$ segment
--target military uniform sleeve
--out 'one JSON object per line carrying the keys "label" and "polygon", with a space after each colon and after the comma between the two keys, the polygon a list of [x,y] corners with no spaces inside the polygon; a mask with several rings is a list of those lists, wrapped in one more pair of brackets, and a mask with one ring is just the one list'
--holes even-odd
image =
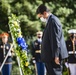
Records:
{"label": "military uniform sleeve", "polygon": [[35,57],[35,53],[34,42],[32,44],[32,49],[31,52],[34,59]]}

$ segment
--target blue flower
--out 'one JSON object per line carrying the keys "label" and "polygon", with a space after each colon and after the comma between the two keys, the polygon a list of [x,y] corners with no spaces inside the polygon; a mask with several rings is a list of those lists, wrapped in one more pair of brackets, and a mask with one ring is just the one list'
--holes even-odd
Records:
{"label": "blue flower", "polygon": [[23,37],[18,37],[17,40],[18,45],[23,49],[21,50],[27,50],[27,46],[28,47],[26,43],[26,42]]}

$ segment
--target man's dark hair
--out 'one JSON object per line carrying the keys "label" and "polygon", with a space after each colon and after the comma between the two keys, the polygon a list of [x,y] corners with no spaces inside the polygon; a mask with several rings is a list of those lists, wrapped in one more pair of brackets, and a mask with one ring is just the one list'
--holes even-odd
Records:
{"label": "man's dark hair", "polygon": [[49,12],[49,9],[43,4],[42,4],[37,8],[36,13],[36,14],[40,14],[38,13],[43,14],[44,11]]}

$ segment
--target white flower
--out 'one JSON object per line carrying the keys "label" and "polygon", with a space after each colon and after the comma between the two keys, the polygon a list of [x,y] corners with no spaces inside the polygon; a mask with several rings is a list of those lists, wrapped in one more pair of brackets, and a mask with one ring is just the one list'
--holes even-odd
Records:
{"label": "white flower", "polygon": [[21,30],[19,29],[16,31],[21,32]]}

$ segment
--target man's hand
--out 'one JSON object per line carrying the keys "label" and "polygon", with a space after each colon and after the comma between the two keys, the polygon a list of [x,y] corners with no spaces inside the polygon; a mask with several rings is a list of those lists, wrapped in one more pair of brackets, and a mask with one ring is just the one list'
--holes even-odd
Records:
{"label": "man's hand", "polygon": [[55,57],[55,63],[59,65],[60,65],[60,62],[59,57]]}

